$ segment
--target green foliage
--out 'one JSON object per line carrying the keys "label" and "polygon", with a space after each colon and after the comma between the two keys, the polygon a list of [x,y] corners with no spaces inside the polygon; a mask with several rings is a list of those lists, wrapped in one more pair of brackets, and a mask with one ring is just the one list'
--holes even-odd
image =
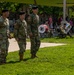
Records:
{"label": "green foliage", "polygon": [[[44,12],[50,15],[55,15],[53,14],[57,15],[61,14],[61,13],[63,9],[60,7],[55,7],[43,6],[39,6],[39,10],[40,12]],[[57,11],[56,12],[56,10],[57,10]]]}
{"label": "green foliage", "polygon": [[[19,8],[22,8],[24,4],[25,6],[25,7],[30,5],[26,4],[18,3],[6,2],[0,2],[0,10],[4,9],[8,9],[12,12],[15,12],[19,10]],[[60,12],[62,12],[62,8],[56,7],[43,6],[40,6],[39,4],[39,13],[45,12],[45,13],[53,15],[54,14],[59,15]],[[57,10],[57,11],[56,12],[56,10]]]}
{"label": "green foliage", "polygon": [[12,12],[17,12],[15,11],[19,10],[20,7],[21,9],[24,4],[18,3],[5,2],[0,2],[0,10],[4,9],[8,9]]}

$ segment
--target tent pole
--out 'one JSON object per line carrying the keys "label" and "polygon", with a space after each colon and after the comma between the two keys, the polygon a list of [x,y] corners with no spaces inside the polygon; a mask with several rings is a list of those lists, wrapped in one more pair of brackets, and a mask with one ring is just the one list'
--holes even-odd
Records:
{"label": "tent pole", "polygon": [[63,0],[63,20],[65,23],[66,19],[66,0]]}
{"label": "tent pole", "polygon": [[34,0],[34,4],[37,5],[37,1],[35,0]]}

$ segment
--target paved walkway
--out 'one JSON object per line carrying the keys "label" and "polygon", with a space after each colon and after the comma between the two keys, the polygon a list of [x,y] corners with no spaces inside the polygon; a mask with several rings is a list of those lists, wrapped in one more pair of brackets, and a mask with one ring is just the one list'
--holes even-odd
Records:
{"label": "paved walkway", "polygon": [[[19,49],[18,45],[15,39],[13,39],[9,40],[10,43],[9,48],[9,52],[12,52],[20,50]],[[62,44],[58,43],[59,44],[55,43],[41,43],[40,49],[41,48],[48,47],[57,46],[64,45],[66,44]],[[26,45],[27,49],[26,47],[27,50],[30,49],[30,42],[27,42],[27,47]]]}

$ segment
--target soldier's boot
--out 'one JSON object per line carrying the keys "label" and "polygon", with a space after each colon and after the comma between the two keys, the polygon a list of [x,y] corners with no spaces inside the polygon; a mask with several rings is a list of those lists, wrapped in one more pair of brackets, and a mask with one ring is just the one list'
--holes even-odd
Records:
{"label": "soldier's boot", "polygon": [[4,60],[0,62],[0,65],[2,65],[6,64],[6,59],[4,59]]}
{"label": "soldier's boot", "polygon": [[37,58],[39,58],[35,55],[37,54],[32,54],[31,57],[32,59]]}
{"label": "soldier's boot", "polygon": [[20,54],[19,56],[19,60],[22,61],[23,61],[23,58],[24,54]]}
{"label": "soldier's boot", "polygon": [[4,61],[0,64],[2,65],[6,64],[6,61]]}

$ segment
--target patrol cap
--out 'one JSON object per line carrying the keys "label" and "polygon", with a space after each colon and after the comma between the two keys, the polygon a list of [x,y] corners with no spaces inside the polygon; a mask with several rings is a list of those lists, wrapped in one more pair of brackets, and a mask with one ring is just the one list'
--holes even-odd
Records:
{"label": "patrol cap", "polygon": [[26,13],[24,11],[20,11],[19,14],[20,15],[22,15]]}
{"label": "patrol cap", "polygon": [[34,5],[32,7],[33,10],[38,9],[38,6]]}
{"label": "patrol cap", "polygon": [[4,9],[3,11],[2,9],[2,13],[8,12],[9,10],[8,9]]}

